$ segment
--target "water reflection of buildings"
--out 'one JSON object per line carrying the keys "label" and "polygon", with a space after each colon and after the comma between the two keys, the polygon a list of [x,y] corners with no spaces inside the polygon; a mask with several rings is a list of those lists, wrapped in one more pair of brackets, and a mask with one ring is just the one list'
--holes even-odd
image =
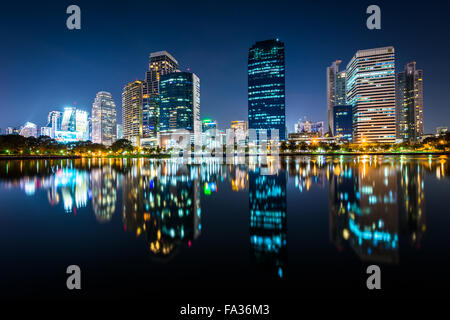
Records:
{"label": "water reflection of buildings", "polygon": [[286,271],[287,257],[287,219],[286,196],[286,173],[282,171],[275,175],[262,175],[260,169],[256,169],[253,171],[249,171],[249,200],[250,222],[250,234],[251,256],[253,261],[260,266],[277,274],[280,278],[284,276]]}
{"label": "water reflection of buildings", "polygon": [[400,190],[399,195],[400,218],[402,223],[402,232],[406,234],[411,245],[419,249],[426,230],[426,215],[425,206],[424,177],[423,168],[417,164],[414,165],[402,165],[398,174],[398,182],[399,180],[398,190]]}
{"label": "water reflection of buildings", "polygon": [[157,258],[166,259],[173,256],[182,242],[190,247],[192,243],[199,235],[202,228],[201,222],[199,166],[188,166],[170,162],[154,163],[143,166],[138,160],[132,170],[123,178],[123,217],[125,229],[134,231],[137,237],[145,231],[150,252]]}
{"label": "water reflection of buildings", "polygon": [[118,180],[117,173],[110,165],[97,168],[93,168],[90,173],[90,178],[92,198],[92,207],[97,220],[100,222],[110,221],[116,209]]}
{"label": "water reflection of buildings", "polygon": [[381,159],[369,157],[362,157],[355,163],[336,163],[329,167],[330,181],[329,197],[330,203],[330,238],[341,251],[347,242],[362,260],[389,263],[398,263],[398,257],[399,237],[404,225],[403,221],[407,222],[406,228],[412,240],[417,246],[425,230],[425,217],[423,175],[423,170],[410,169],[417,167],[417,164],[404,166],[391,162],[386,163]]}
{"label": "water reflection of buildings", "polygon": [[326,185],[327,178],[326,174],[326,170],[324,170],[326,164],[325,157],[321,156],[315,158],[307,157],[290,161],[289,160],[288,167],[288,171],[290,176],[294,176],[295,187],[301,192],[309,191],[310,188],[314,185],[324,188]]}

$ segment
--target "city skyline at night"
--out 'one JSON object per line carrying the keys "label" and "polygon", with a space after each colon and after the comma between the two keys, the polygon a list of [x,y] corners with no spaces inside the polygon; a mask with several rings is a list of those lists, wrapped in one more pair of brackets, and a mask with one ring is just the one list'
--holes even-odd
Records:
{"label": "city skyline at night", "polygon": [[[166,50],[181,62],[179,69],[183,71],[192,70],[202,79],[202,117],[217,119],[221,129],[229,128],[231,121],[248,119],[246,63],[248,48],[257,41],[278,38],[286,44],[286,123],[288,132],[292,132],[296,120],[305,116],[314,121],[327,121],[325,69],[332,61],[341,60],[345,66],[357,50],[393,46],[396,52],[396,74],[409,62],[415,60],[424,72],[424,133],[433,133],[438,126],[448,126],[450,114],[446,110],[448,103],[443,93],[450,82],[445,76],[450,71],[445,56],[448,44],[435,41],[450,28],[442,21],[440,10],[430,10],[432,6],[410,8],[399,2],[382,4],[382,30],[368,30],[365,26],[367,4],[362,2],[328,3],[329,9],[324,12],[315,4],[265,3],[265,10],[256,8],[249,3],[242,4],[240,12],[233,13],[236,22],[229,26],[227,18],[231,8],[215,4],[208,7],[206,12],[215,12],[218,16],[195,12],[202,2],[179,6],[173,15],[196,17],[193,27],[181,28],[180,21],[169,25],[160,17],[154,17],[163,27],[146,35],[133,27],[134,33],[127,32],[131,27],[130,21],[137,25],[141,24],[139,7],[147,4],[132,5],[125,10],[118,5],[101,6],[101,2],[94,4],[81,1],[79,5],[83,13],[82,30],[68,31],[61,22],[65,19],[63,3],[45,10],[33,6],[33,12],[47,22],[35,27],[33,20],[25,27],[5,16],[2,20],[2,33],[6,50],[2,52],[2,59],[9,62],[2,72],[1,81],[4,93],[0,105],[5,114],[0,121],[0,128],[23,125],[27,121],[45,125],[45,117],[50,111],[74,104],[79,109],[89,110],[96,93],[103,90],[110,92],[117,105],[119,120],[121,116],[120,96],[123,86],[135,79],[143,79],[151,52]],[[420,18],[421,26],[405,25],[405,16]],[[97,18],[118,22],[109,24],[107,29],[97,22]],[[14,4],[6,4],[10,13],[20,9]],[[245,27],[246,32],[239,37],[234,37],[235,31]],[[409,41],[412,37],[421,41],[421,46]],[[336,32],[353,36],[335,38]],[[33,59],[27,59],[24,52],[32,52]],[[193,36],[192,30],[208,25],[199,31]],[[33,98],[22,99],[23,91]],[[22,19],[27,19],[31,13],[25,12]],[[432,42],[435,50],[427,50]],[[19,47],[16,42],[19,38],[23,41]],[[39,45],[32,37],[39,38]],[[336,11],[336,17],[329,14]],[[11,33],[4,32],[14,29]]]}

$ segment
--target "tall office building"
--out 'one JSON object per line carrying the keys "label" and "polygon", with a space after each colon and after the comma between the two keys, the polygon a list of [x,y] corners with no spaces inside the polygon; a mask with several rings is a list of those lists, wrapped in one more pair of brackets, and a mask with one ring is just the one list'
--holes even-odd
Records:
{"label": "tall office building", "polygon": [[143,136],[146,138],[155,138],[159,130],[159,111],[160,107],[159,105],[160,101],[159,96],[160,79],[162,75],[168,74],[174,72],[178,67],[178,63],[176,59],[166,51],[158,51],[150,54],[149,61],[149,71],[146,72],[145,80],[143,84]]}
{"label": "tall office building", "polygon": [[61,121],[61,131],[66,131],[73,132],[77,130],[75,130],[76,124],[76,108],[74,107],[65,107],[64,110]]}
{"label": "tall office building", "polygon": [[63,113],[59,111],[51,111],[48,116],[48,118],[47,127],[51,128],[50,132],[50,136],[53,140],[54,139],[56,135],[56,131],[61,131],[61,125]]}
{"label": "tall office building", "polygon": [[418,142],[424,133],[423,122],[423,70],[416,70],[416,62],[410,62],[405,66],[405,70],[397,74],[397,138],[405,141]]}
{"label": "tall office building", "polygon": [[[55,133],[55,139],[62,142],[84,141],[89,139],[89,129],[88,112],[78,109],[75,107],[65,107],[61,119],[61,125],[60,130],[52,129]],[[52,128],[55,123],[57,128],[59,120],[57,112],[51,112],[49,115],[49,121],[52,120]]]}
{"label": "tall office building", "polygon": [[278,130],[280,140],[286,140],[285,107],[285,47],[283,42],[276,39],[257,42],[249,49],[248,60],[248,101],[249,129],[256,129],[257,131],[263,129],[267,130],[267,136],[269,139],[272,129]]}
{"label": "tall office building", "polygon": [[346,103],[346,78],[347,74],[345,70],[344,71],[340,71],[337,75],[336,79],[335,96],[335,102],[334,106],[338,106],[345,105]]}
{"label": "tall office building", "polygon": [[[327,67],[327,124],[328,128],[326,129],[334,135],[333,112],[333,108],[336,104],[338,99],[338,95],[337,88],[341,88],[342,80],[342,73],[340,78],[339,76],[340,82],[338,87],[338,82],[339,66],[342,62],[342,60],[335,60],[331,66]],[[342,95],[342,91],[338,93]]]}
{"label": "tall office building", "polygon": [[334,113],[333,111],[334,117],[333,121],[334,123],[334,136],[338,138],[339,140],[343,140],[351,142],[352,140],[352,105],[339,105],[334,107]]}
{"label": "tall office building", "polygon": [[364,50],[359,50],[353,57],[347,66],[347,100],[348,104],[353,106],[353,139],[354,143],[371,142],[395,143],[396,139],[395,80],[395,51],[393,47],[380,48]]}
{"label": "tall office building", "polygon": [[178,69],[178,63],[176,59],[170,54],[166,51],[158,51],[150,54],[149,61],[149,71],[146,72],[146,78],[147,90],[149,90],[144,93],[153,94],[159,94],[159,90],[160,78],[161,76],[172,72]]}
{"label": "tall office building", "polygon": [[160,120],[159,122],[161,131],[185,129],[189,131],[193,134],[201,134],[200,107],[200,80],[195,74],[188,72],[176,72],[162,75],[160,79]]}
{"label": "tall office building", "polygon": [[84,141],[89,140],[89,127],[88,112],[86,111],[77,109],[75,112],[75,132],[76,132],[80,135],[80,139]]}
{"label": "tall office building", "polygon": [[98,143],[110,146],[117,138],[117,123],[116,106],[112,97],[111,93],[102,91],[101,91],[96,94],[96,97],[92,106],[92,143]]}
{"label": "tall office building", "polygon": [[122,94],[122,118],[123,134],[123,138],[131,141],[135,145],[140,146],[140,140],[143,134],[142,121],[143,99],[143,81],[137,80],[127,84],[124,88]]}

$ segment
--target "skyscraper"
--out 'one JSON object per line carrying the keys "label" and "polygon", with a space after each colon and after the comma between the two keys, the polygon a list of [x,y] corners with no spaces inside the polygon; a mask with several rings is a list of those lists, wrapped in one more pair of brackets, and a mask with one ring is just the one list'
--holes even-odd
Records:
{"label": "skyscraper", "polygon": [[75,131],[79,133],[81,138],[81,140],[89,140],[89,127],[88,112],[86,111],[77,109],[75,112]]}
{"label": "skyscraper", "polygon": [[148,91],[144,92],[150,94],[159,94],[160,76],[170,73],[178,69],[178,63],[176,59],[170,54],[166,51],[158,51],[150,54],[149,61],[149,71],[146,72],[146,83]]}
{"label": "skyscraper", "polygon": [[109,92],[101,91],[96,94],[96,97],[92,106],[92,142],[99,143],[110,146],[117,138],[116,126],[117,126],[116,106],[113,99],[111,94]]}
{"label": "skyscraper", "polygon": [[353,141],[356,143],[371,142],[394,143],[396,139],[395,80],[395,51],[393,47],[380,48],[364,50],[359,50],[353,57],[347,66],[347,103],[353,106]]}
{"label": "skyscraper", "polygon": [[159,95],[160,76],[176,71],[178,67],[178,63],[176,59],[166,51],[158,51],[150,54],[149,61],[149,71],[146,72],[145,81],[143,84],[143,136],[147,138],[155,138],[159,129],[159,104],[160,102]]}
{"label": "skyscraper", "polygon": [[397,138],[405,141],[418,142],[424,133],[423,122],[423,71],[416,69],[416,62],[410,62],[405,66],[405,70],[397,74]]}
{"label": "skyscraper", "polygon": [[48,116],[48,117],[47,127],[50,127],[51,128],[50,132],[50,136],[53,140],[54,139],[56,135],[56,131],[60,131],[61,129],[61,125],[63,113],[59,111],[51,111]]}
{"label": "skyscraper", "polygon": [[200,107],[200,80],[195,74],[188,72],[173,72],[173,73],[162,75],[160,79],[160,120],[159,122],[161,131],[182,129],[190,131],[193,134],[201,134]]}
{"label": "skyscraper", "polygon": [[327,126],[328,126],[327,130],[333,134],[334,127],[333,120],[333,108],[336,104],[337,98],[337,82],[339,70],[339,66],[342,62],[342,60],[337,60],[333,62],[331,66],[327,67]]}
{"label": "skyscraper", "polygon": [[254,129],[258,130],[267,129],[267,136],[270,137],[270,130],[274,129],[278,130],[280,140],[286,140],[285,107],[285,48],[283,42],[276,39],[257,42],[249,49],[248,60],[248,101],[249,129]]}
{"label": "skyscraper", "polygon": [[135,145],[140,146],[140,139],[142,136],[143,131],[142,126],[143,95],[143,81],[137,80],[127,84],[124,88],[122,94],[122,116],[123,134],[123,138],[131,141]]}
{"label": "skyscraper", "polygon": [[345,105],[346,103],[346,76],[347,74],[345,70],[344,71],[340,71],[337,75],[336,79],[335,96],[335,102],[334,106],[338,106]]}
{"label": "skyscraper", "polygon": [[334,136],[341,140],[352,141],[352,105],[339,105],[334,107],[334,113],[333,111],[334,117],[333,121],[334,123]]}
{"label": "skyscraper", "polygon": [[64,110],[61,121],[61,131],[68,131],[73,132],[77,130],[75,130],[76,122],[75,114],[76,112],[76,108],[74,107],[65,107]]}

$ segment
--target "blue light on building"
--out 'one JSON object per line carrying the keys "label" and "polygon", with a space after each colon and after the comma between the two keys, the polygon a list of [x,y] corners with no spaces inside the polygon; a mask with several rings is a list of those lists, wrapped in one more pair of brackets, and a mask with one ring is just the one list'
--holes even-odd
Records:
{"label": "blue light on building", "polygon": [[254,129],[258,130],[263,129],[267,130],[268,137],[270,137],[270,130],[274,129],[278,131],[280,140],[286,140],[285,107],[285,50],[283,42],[276,39],[257,42],[249,49],[248,62],[248,99],[249,129]]}

